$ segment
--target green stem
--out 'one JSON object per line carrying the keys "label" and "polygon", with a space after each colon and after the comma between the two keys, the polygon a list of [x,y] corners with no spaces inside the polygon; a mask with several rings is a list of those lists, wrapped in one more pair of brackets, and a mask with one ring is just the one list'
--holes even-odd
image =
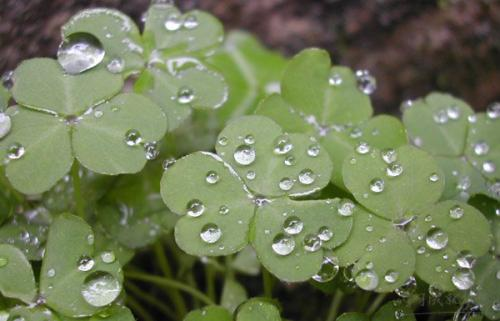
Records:
{"label": "green stem", "polygon": [[160,300],[146,292],[141,289],[133,283],[128,282],[124,285],[130,293],[134,294],[137,298],[147,303],[156,308],[169,317],[173,320],[176,320],[177,318],[176,314],[168,307],[161,302]]}
{"label": "green stem", "polygon": [[273,289],[273,278],[269,271],[263,267],[262,268],[262,278],[263,284],[264,296],[268,298],[272,298],[273,294],[272,295]]}
{"label": "green stem", "polygon": [[77,161],[75,161],[72,167],[71,172],[73,187],[76,214],[82,218],[85,218],[85,209],[84,202],[81,189],[81,182],[80,175],[79,170],[80,172],[80,167]]}
{"label": "green stem", "polygon": [[326,321],[334,321],[336,318],[338,314],[339,309],[342,302],[343,296],[344,298],[344,293],[337,289],[333,297],[332,302],[329,309],[328,315]]}
{"label": "green stem", "polygon": [[155,284],[162,287],[178,289],[179,290],[189,294],[194,297],[198,299],[207,305],[215,305],[214,301],[203,293],[183,283],[170,279],[162,277],[154,276],[139,272],[125,272],[125,276],[131,279],[141,280],[142,281]]}
{"label": "green stem", "polygon": [[216,301],[215,279],[215,271],[213,267],[211,265],[207,264],[206,266],[205,264],[205,276],[206,288],[206,292],[208,296],[212,301]]}
{"label": "green stem", "polygon": [[387,293],[379,293],[372,302],[368,309],[366,313],[370,316],[374,313],[375,313],[386,297],[387,295]]}
{"label": "green stem", "polygon": [[[171,268],[168,262],[168,260],[165,254],[165,250],[160,240],[154,244],[154,248],[158,264],[164,275],[167,279],[172,279],[172,275]],[[177,313],[179,318],[181,318],[187,313],[187,309],[183,298],[177,289],[171,289],[167,294],[172,301],[176,308]]]}
{"label": "green stem", "polygon": [[154,319],[148,311],[135,299],[131,296],[127,296],[126,301],[127,305],[139,316],[141,320],[146,321],[155,321]]}

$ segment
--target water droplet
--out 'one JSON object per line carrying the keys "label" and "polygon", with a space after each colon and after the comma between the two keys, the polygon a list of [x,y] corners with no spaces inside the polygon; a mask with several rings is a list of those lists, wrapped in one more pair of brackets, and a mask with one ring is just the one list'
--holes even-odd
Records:
{"label": "water droplet", "polygon": [[486,114],[489,119],[496,119],[500,117],[500,102],[494,102],[487,107]]}
{"label": "water droplet", "polygon": [[482,168],[483,172],[490,174],[495,172],[496,170],[496,166],[494,162],[492,161],[487,161],[482,164]]}
{"label": "water droplet", "polygon": [[452,276],[452,282],[457,289],[462,290],[467,290],[471,288],[474,284],[474,277],[475,279],[473,272],[469,269],[459,268]]}
{"label": "water droplet", "polygon": [[194,199],[190,201],[189,201],[187,205],[187,215],[191,216],[192,217],[197,217],[201,216],[204,212],[205,211],[205,207],[203,203],[200,200]]}
{"label": "water droplet", "polygon": [[175,31],[179,30],[182,25],[182,22],[177,15],[172,15],[168,17],[164,24],[165,29],[168,31]]}
{"label": "water droplet", "polygon": [[424,246],[420,246],[419,248],[418,246],[417,253],[420,254],[424,254],[426,250]]}
{"label": "water droplet", "polygon": [[211,244],[215,243],[221,238],[222,234],[222,232],[220,228],[215,224],[210,223],[205,225],[204,226],[200,232],[200,236],[203,241],[209,244]]}
{"label": "water droplet", "polygon": [[460,108],[457,106],[451,106],[446,109],[447,115],[449,119],[456,120],[460,118],[461,112]]}
{"label": "water droplet", "polygon": [[291,151],[293,149],[293,145],[287,135],[283,135],[278,137],[275,141],[274,153],[278,155],[282,155],[287,153]]}
{"label": "water droplet", "polygon": [[481,310],[480,312],[480,307],[471,301],[469,301],[465,303],[454,313],[453,317],[453,321],[471,321],[475,319],[482,319]]}
{"label": "water droplet", "polygon": [[160,153],[157,142],[149,142],[144,145],[145,155],[146,159],[148,160],[152,160],[156,159],[159,155]]}
{"label": "water droplet", "polygon": [[431,284],[428,289],[428,291],[431,297],[437,298],[442,296],[443,292],[436,286],[432,284]]}
{"label": "water droplet", "polygon": [[304,237],[304,242],[303,240],[304,246],[304,250],[306,250],[308,252],[315,252],[319,250],[320,250],[322,243],[321,239],[316,235],[314,234],[309,234]]}
{"label": "water droplet", "polygon": [[366,154],[370,152],[371,148],[368,143],[364,142],[360,142],[357,146],[356,148],[356,152],[363,155],[364,154]]}
{"label": "water droplet", "polygon": [[277,254],[283,256],[289,255],[294,249],[295,247],[295,242],[293,238],[282,233],[279,233],[273,240],[272,247],[273,251]]}
{"label": "water droplet", "polygon": [[166,170],[175,164],[176,160],[173,158],[167,158],[169,159],[165,159],[162,163],[162,167],[165,171]]}
{"label": "water droplet", "polygon": [[373,270],[369,269],[364,269],[360,271],[356,274],[355,280],[356,284],[362,289],[369,291],[373,290],[378,287],[379,279],[377,275]]}
{"label": "water droplet", "polygon": [[279,188],[284,191],[288,191],[292,188],[294,184],[293,180],[287,177],[283,178],[282,178],[279,183]]}
{"label": "water droplet", "polygon": [[4,257],[0,257],[0,268],[5,267],[8,263],[9,262],[8,258]]}
{"label": "water droplet", "polygon": [[367,225],[365,228],[366,231],[369,232],[373,232],[374,228],[372,225]]}
{"label": "water droplet", "polygon": [[89,234],[87,237],[87,243],[88,245],[92,245],[94,244],[95,238],[94,234]]}
{"label": "water droplet", "polygon": [[348,200],[343,200],[340,204],[338,208],[338,213],[342,216],[351,216],[353,213],[355,208],[355,204],[352,201]]}
{"label": "water droplet", "polygon": [[321,149],[319,144],[312,144],[314,145],[310,145],[307,150],[307,155],[311,157],[317,157],[319,154]]}
{"label": "water droplet", "polygon": [[189,29],[195,29],[199,24],[197,17],[194,15],[188,15],[184,20],[184,25],[183,23],[184,28]]}
{"label": "water droplet", "polygon": [[141,135],[139,131],[134,129],[130,129],[132,130],[128,130],[125,135],[125,143],[129,146],[135,146],[139,145],[142,141],[142,139]]}
{"label": "water droplet", "polygon": [[298,178],[300,183],[305,185],[309,185],[313,183],[314,183],[316,176],[312,170],[308,169],[304,169],[299,173]]}
{"label": "water droplet", "polygon": [[244,144],[237,147],[233,155],[234,158],[236,162],[240,165],[246,166],[252,164],[255,160],[256,156],[255,149],[252,147],[248,145]]}
{"label": "water droplet", "polygon": [[246,175],[246,178],[250,180],[254,180],[256,176],[256,175],[255,171],[248,171]]}
{"label": "water droplet", "polygon": [[288,155],[284,160],[284,164],[287,166],[291,166],[295,165],[296,161],[295,157],[292,155]]}
{"label": "water droplet", "polygon": [[403,285],[395,290],[396,294],[399,296],[403,298],[407,298],[411,296],[415,291],[417,287],[417,283],[415,278],[412,275]]}
{"label": "water droplet", "polygon": [[330,241],[332,238],[334,234],[327,226],[322,226],[318,231],[318,237],[319,237],[321,241],[326,242]]}
{"label": "water droplet", "polygon": [[212,185],[218,183],[220,178],[217,172],[213,171],[208,171],[210,172],[207,172],[205,179],[207,183]]}
{"label": "water droplet", "polygon": [[124,65],[124,60],[120,58],[114,58],[116,59],[112,59],[107,65],[107,70],[112,73],[116,74],[120,73],[124,70],[125,64]]}
{"label": "water droplet", "polygon": [[57,53],[57,58],[59,63],[66,72],[70,74],[77,74],[90,69],[102,62],[105,52],[101,44],[97,38],[90,34],[86,33],[76,33],[71,35],[60,44]]}
{"label": "water droplet", "polygon": [[53,278],[56,274],[56,273],[55,269],[51,268],[47,271],[47,275],[49,278]]}
{"label": "water droplet", "polygon": [[12,160],[16,160],[21,158],[24,156],[25,152],[25,147],[18,143],[12,143],[14,144],[10,145],[7,151],[7,157]]}
{"label": "water droplet", "polygon": [[456,205],[451,208],[450,208],[449,212],[449,216],[454,219],[458,219],[462,218],[464,214],[464,210],[461,206],[457,205]]}
{"label": "water droplet", "polygon": [[283,225],[283,230],[289,235],[296,235],[300,233],[303,230],[304,224],[299,218],[295,216],[291,216],[286,219]]}
{"label": "water droplet", "polygon": [[359,70],[357,71],[356,72],[356,77],[359,90],[361,90],[364,94],[369,95],[370,95],[376,90],[377,86],[376,79],[372,76],[368,70]]}
{"label": "water droplet", "polygon": [[494,310],[496,312],[500,312],[500,301],[497,301],[493,302],[492,306],[492,310]]}
{"label": "water droplet", "polygon": [[398,280],[399,274],[398,272],[391,270],[390,270],[385,274],[384,279],[387,283],[394,283]]}
{"label": "water droplet", "polygon": [[14,84],[13,79],[14,71],[10,70],[2,74],[1,78],[0,80],[3,87],[7,89],[11,89],[12,88]]}
{"label": "water droplet", "polygon": [[429,176],[429,180],[432,182],[436,182],[439,181],[439,175],[437,173],[433,173]]}
{"label": "water droplet", "polygon": [[221,205],[219,209],[219,214],[223,215],[227,215],[229,213],[229,209],[228,206],[224,205]]}
{"label": "water droplet", "polygon": [[10,116],[0,112],[0,140],[4,138],[10,132],[11,128],[12,125]]}
{"label": "water droplet", "polygon": [[370,181],[370,190],[374,193],[380,193],[384,190],[385,184],[384,180],[383,180],[379,178],[375,178]]}
{"label": "water droplet", "polygon": [[116,258],[114,252],[110,251],[104,251],[106,252],[102,252],[100,256],[102,261],[105,263],[109,264],[115,262]]}
{"label": "water droplet", "polygon": [[396,161],[397,159],[397,152],[393,149],[383,149],[381,153],[382,159],[383,159],[385,163],[390,164]]}
{"label": "water droplet", "polygon": [[433,119],[435,123],[439,124],[443,124],[447,123],[449,118],[448,117],[447,111],[444,109],[440,109],[442,110],[438,110],[433,116]]}
{"label": "water droplet", "polygon": [[332,86],[338,86],[342,84],[343,80],[340,74],[336,73],[332,73],[329,78],[329,84]]}
{"label": "water droplet", "polygon": [[387,175],[390,177],[396,177],[402,174],[403,172],[403,166],[400,164],[395,162],[390,164],[389,164],[386,170]]}
{"label": "water droplet", "polygon": [[334,257],[324,257],[323,261],[321,265],[320,269],[316,275],[312,276],[312,279],[316,281],[316,282],[325,283],[331,281],[337,274],[339,270],[339,268],[338,259]]}
{"label": "water droplet", "polygon": [[227,137],[221,136],[220,138],[219,136],[218,143],[218,144],[222,146],[226,146],[228,142],[228,141]]}
{"label": "water droplet", "polygon": [[472,269],[476,263],[476,259],[470,252],[466,251],[462,251],[458,253],[456,261],[459,267],[467,269]]}
{"label": "water droplet", "polygon": [[78,270],[86,272],[87,271],[89,271],[94,267],[95,263],[93,259],[89,257],[85,256],[84,256],[80,258],[78,262]]}
{"label": "water droplet", "polygon": [[177,93],[177,101],[181,104],[186,104],[190,103],[194,100],[195,96],[193,91],[191,88],[183,86],[184,87],[180,87]]}
{"label": "water droplet", "polygon": [[428,232],[426,236],[426,245],[432,249],[439,250],[445,248],[448,242],[448,236],[444,231],[439,228],[433,228],[428,231]]}
{"label": "water droplet", "polygon": [[121,286],[119,282],[115,277],[108,273],[104,272],[97,272],[90,275],[86,278],[82,288],[81,293],[86,302],[95,307],[102,307],[108,305],[114,301],[119,295],[121,291]]}
{"label": "water droplet", "polygon": [[489,146],[486,142],[481,140],[481,141],[476,142],[473,146],[473,150],[475,155],[480,156],[486,155],[489,151],[490,147]]}
{"label": "water droplet", "polygon": [[244,142],[249,145],[251,145],[255,143],[255,139],[253,135],[250,134],[248,135],[244,138]]}

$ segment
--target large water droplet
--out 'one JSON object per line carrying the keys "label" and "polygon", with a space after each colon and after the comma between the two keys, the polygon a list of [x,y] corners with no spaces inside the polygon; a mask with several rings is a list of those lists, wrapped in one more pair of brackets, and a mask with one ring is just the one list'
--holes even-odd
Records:
{"label": "large water droplet", "polygon": [[390,164],[389,164],[386,170],[387,175],[390,177],[395,177],[400,176],[403,172],[403,166],[400,164],[395,162]]}
{"label": "large water droplet", "polygon": [[176,15],[172,15],[168,17],[164,24],[165,29],[168,31],[175,31],[179,30],[182,25],[182,22],[180,18]]}
{"label": "large water droplet", "polygon": [[466,251],[462,251],[458,253],[456,261],[459,267],[467,269],[472,269],[476,263],[476,259],[470,252]]}
{"label": "large water droplet", "polygon": [[87,256],[84,256],[80,258],[78,262],[78,270],[86,272],[86,271],[90,271],[94,266],[95,265],[95,261],[91,258]]}
{"label": "large water droplet", "polygon": [[142,139],[141,135],[139,131],[134,129],[131,129],[127,131],[125,135],[125,143],[129,146],[135,146],[139,145],[142,141]]}
{"label": "large water droplet", "polygon": [[101,44],[97,38],[90,34],[86,33],[76,33],[71,35],[60,44],[57,53],[57,57],[58,61],[65,71],[70,74],[77,74],[90,69],[102,62],[105,52]]}
{"label": "large water droplet", "polygon": [[473,272],[469,269],[459,268],[452,276],[452,282],[457,289],[462,290],[467,290],[471,288],[474,284],[474,276]]}
{"label": "large water droplet", "polygon": [[356,73],[357,84],[360,91],[361,90],[365,95],[370,95],[376,90],[377,86],[376,79],[372,76],[368,70],[357,70]]}
{"label": "large water droplet", "polygon": [[215,243],[221,238],[222,234],[222,232],[220,228],[215,224],[210,223],[205,225],[204,225],[200,233],[200,236],[203,241],[209,244],[211,244]]}
{"label": "large water droplet", "polygon": [[407,298],[409,297],[416,291],[417,285],[416,279],[412,276],[403,284],[403,285],[395,290],[396,294],[401,297],[403,298]]}
{"label": "large water droplet", "polygon": [[0,140],[4,138],[10,132],[11,128],[12,125],[10,116],[0,112]]}
{"label": "large water droplet", "polygon": [[295,247],[295,242],[293,238],[282,233],[279,233],[273,240],[272,247],[273,251],[277,254],[283,256],[289,255],[294,249]]}
{"label": "large water droplet", "polygon": [[369,184],[370,190],[374,193],[379,193],[383,192],[385,185],[385,181],[379,178],[375,178],[370,181],[370,186]]}
{"label": "large water droplet", "polygon": [[205,179],[207,183],[212,185],[218,183],[220,179],[220,177],[217,172],[213,171],[208,171],[210,172],[207,172]]}
{"label": "large water droplet", "polygon": [[295,216],[291,216],[286,219],[283,225],[283,229],[286,233],[290,235],[294,235],[298,234],[303,230],[304,224],[299,218]]}
{"label": "large water droplet", "polygon": [[25,147],[18,143],[12,143],[14,144],[10,145],[7,151],[7,157],[12,160],[16,160],[21,158],[24,156],[25,152]]}
{"label": "large water droplet", "polygon": [[119,282],[115,277],[108,273],[104,272],[97,272],[90,275],[86,278],[82,288],[81,293],[86,302],[95,307],[102,307],[108,305],[114,301],[119,295],[121,291],[121,286]]}
{"label": "large water droplet", "polygon": [[331,240],[334,234],[327,226],[322,226],[318,231],[318,236],[322,242],[327,242]]}
{"label": "large water droplet", "polygon": [[355,204],[351,201],[349,200],[345,200],[341,202],[338,208],[338,213],[342,216],[350,216],[352,215],[355,208]]}
{"label": "large water droplet", "polygon": [[312,276],[312,279],[318,282],[323,283],[331,281],[337,274],[339,270],[339,268],[338,259],[334,257],[324,257],[323,261],[321,265],[320,269],[316,275]]}
{"label": "large water droplet", "polygon": [[282,178],[279,183],[279,188],[284,191],[288,191],[291,190],[294,184],[294,181],[291,179],[287,177],[283,178]]}
{"label": "large water droplet", "polygon": [[318,251],[321,247],[322,243],[321,239],[316,235],[314,234],[309,234],[304,237],[304,250],[306,250],[308,252],[314,252]]}
{"label": "large water droplet", "polygon": [[204,212],[205,211],[205,207],[203,203],[200,200],[194,199],[190,201],[189,201],[187,205],[187,215],[191,216],[192,217],[197,217],[201,216]]}
{"label": "large water droplet", "polygon": [[157,142],[149,142],[144,145],[145,155],[146,159],[148,160],[152,160],[156,159],[159,155],[160,153]]}
{"label": "large water droplet", "polygon": [[426,236],[426,245],[432,249],[439,250],[445,248],[448,242],[448,236],[444,231],[439,228],[433,228],[428,231],[428,232]]}
{"label": "large water droplet", "polygon": [[454,219],[458,219],[462,218],[464,214],[464,210],[461,206],[457,205],[456,205],[452,207],[451,207],[449,211],[449,216]]}
{"label": "large water droplet", "polygon": [[396,161],[397,159],[397,152],[393,149],[384,149],[386,150],[382,150],[381,155],[383,160],[388,164],[390,164]]}
{"label": "large water droplet", "polygon": [[390,270],[385,274],[384,279],[387,283],[391,283],[391,284],[396,282],[397,281],[399,277],[399,273],[398,272],[393,270]]}
{"label": "large water droplet", "polygon": [[500,117],[500,102],[494,102],[487,107],[486,114],[489,119],[496,119]]}
{"label": "large water droplet", "polygon": [[283,135],[278,137],[275,141],[274,148],[274,153],[280,155],[281,155],[285,154],[289,152],[293,149],[293,145],[287,135]]}
{"label": "large water droplet", "polygon": [[256,156],[255,149],[252,147],[248,145],[244,144],[237,147],[233,155],[234,158],[237,163],[241,165],[246,166],[252,164],[255,160]]}
{"label": "large water droplet", "polygon": [[356,274],[355,280],[356,284],[362,289],[369,291],[373,290],[377,287],[379,283],[379,279],[377,275],[373,270],[369,269],[364,269],[360,271]]}
{"label": "large water droplet", "polygon": [[485,141],[481,140],[482,141],[479,141],[474,144],[473,145],[473,150],[475,155],[480,156],[486,155],[489,151],[490,147],[489,146]]}
{"label": "large water droplet", "polygon": [[309,185],[313,183],[314,183],[316,176],[312,170],[308,169],[305,169],[301,171],[298,176],[300,184]]}
{"label": "large water droplet", "polygon": [[124,65],[124,60],[120,58],[113,58],[107,65],[107,70],[112,73],[116,74],[120,73],[124,70],[125,64]]}

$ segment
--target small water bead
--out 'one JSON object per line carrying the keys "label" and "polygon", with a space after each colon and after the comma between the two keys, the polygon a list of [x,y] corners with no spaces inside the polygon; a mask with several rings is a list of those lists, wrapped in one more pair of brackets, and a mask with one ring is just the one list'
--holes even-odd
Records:
{"label": "small water bead", "polygon": [[428,292],[431,297],[438,298],[442,296],[444,292],[435,285],[431,284],[428,289]]}
{"label": "small water bead", "polygon": [[136,146],[142,143],[142,137],[139,131],[135,129],[131,129],[127,131],[125,135],[125,143],[129,146]]}
{"label": "small water bead", "polygon": [[57,52],[57,59],[59,63],[66,72],[70,74],[78,74],[94,67],[101,63],[105,55],[105,52],[102,45],[96,37],[88,33],[76,33],[71,35],[64,41],[60,45]]}
{"label": "small water bead", "polygon": [[418,246],[417,253],[418,254],[423,254],[427,251],[426,250],[424,246],[420,246],[419,248]]}
{"label": "small water bead", "polygon": [[194,92],[191,88],[183,86],[184,87],[179,88],[178,92],[177,93],[177,102],[179,102],[181,104],[186,104],[191,103],[194,99],[195,97]]}
{"label": "small water bead", "polygon": [[2,86],[7,89],[11,89],[12,88],[14,84],[13,79],[14,71],[12,70],[8,71],[5,71],[7,72],[3,73],[0,79]]}
{"label": "small water bead", "polygon": [[489,119],[496,119],[500,117],[500,102],[494,102],[488,106],[486,110],[486,114]]}
{"label": "small water bead", "polygon": [[176,162],[175,158],[167,158],[169,159],[165,159],[162,163],[162,167],[165,171],[166,170],[175,164]]}
{"label": "small water bead", "polygon": [[332,73],[329,78],[328,81],[331,86],[338,86],[342,84],[343,80],[340,74],[336,73]]}
{"label": "small water bead", "polygon": [[152,160],[156,159],[159,155],[160,153],[157,142],[149,142],[144,145],[145,155],[146,159],[148,160]]}
{"label": "small water bead", "polygon": [[8,262],[9,262],[8,258],[4,257],[0,257],[0,268],[7,266]]}
{"label": "small water bead", "polygon": [[207,183],[212,185],[218,183],[220,179],[220,177],[217,172],[213,171],[208,171],[206,175],[205,180]]}
{"label": "small water bead", "polygon": [[279,188],[283,191],[288,191],[292,189],[294,185],[294,181],[291,179],[287,177],[283,178],[282,178],[279,183]]}
{"label": "small water bead", "polygon": [[386,170],[387,175],[390,177],[395,177],[400,176],[403,172],[403,166],[400,164],[395,162],[390,164],[389,164]]}
{"label": "small water bead", "polygon": [[478,156],[482,156],[487,154],[489,152],[490,148],[488,144],[484,141],[482,140],[477,142],[472,146],[473,148],[474,154]]}
{"label": "small water bead", "polygon": [[200,236],[203,241],[209,244],[217,243],[216,242],[220,239],[222,235],[222,231],[221,230],[216,224],[210,223],[205,225],[204,225],[200,233]]}
{"label": "small water bead", "polygon": [[309,185],[314,183],[316,178],[316,174],[311,170],[309,169],[305,169],[301,171],[298,176],[299,182],[304,185]]}
{"label": "small water bead", "polygon": [[439,250],[445,248],[448,243],[448,236],[444,231],[439,228],[433,228],[428,231],[428,232],[425,240],[428,247],[432,249]]}
{"label": "small water bead", "polygon": [[494,162],[492,161],[487,161],[482,164],[482,168],[483,172],[490,174],[495,172],[496,170],[496,166]]}
{"label": "small water bead", "polygon": [[362,289],[367,291],[371,291],[378,287],[379,281],[378,275],[372,270],[370,269],[364,269],[360,271],[356,274],[355,280],[356,284]]}
{"label": "small water bead", "polygon": [[224,205],[221,205],[219,209],[219,214],[223,215],[227,215],[229,213],[229,209],[228,206]]}
{"label": "small water bead", "polygon": [[302,232],[304,225],[304,224],[301,219],[295,216],[291,216],[286,219],[283,225],[283,229],[286,234],[291,235],[296,235]]}
{"label": "small water bead", "polygon": [[109,62],[106,67],[108,71],[114,74],[117,74],[123,72],[125,66],[124,61],[123,59],[119,58],[115,58],[110,61]]}
{"label": "small water bead", "polygon": [[417,287],[417,283],[415,277],[411,276],[403,285],[395,290],[395,293],[402,298],[407,298],[411,296],[415,291]]}
{"label": "small water bead", "polygon": [[471,269],[473,268],[476,262],[476,258],[469,252],[467,251],[463,251],[459,253],[458,252],[457,258],[456,260],[457,264],[460,268]]}
{"label": "small water bead", "polygon": [[168,17],[164,24],[165,29],[168,31],[176,31],[180,29],[183,23],[182,22],[180,18],[176,15],[172,15]]}
{"label": "small water bead", "polygon": [[292,155],[287,156],[284,160],[284,164],[287,166],[291,166],[295,165],[296,161],[295,157]]}
{"label": "small water bead", "polygon": [[318,235],[312,234],[307,234],[304,238],[303,242],[304,248],[305,251],[310,252],[316,252],[321,249],[322,242]]}
{"label": "small water bead", "polygon": [[12,124],[10,116],[0,112],[0,140],[4,138],[10,132]]}
{"label": "small water bead", "polygon": [[364,142],[360,142],[356,147],[356,152],[363,155],[369,153],[371,149],[370,145],[368,143]]}
{"label": "small water bead", "polygon": [[197,17],[194,15],[188,15],[184,20],[183,27],[187,29],[195,29],[199,24]]}
{"label": "small water bead", "polygon": [[461,115],[461,111],[459,107],[457,106],[451,106],[446,109],[447,115],[449,119],[455,120],[459,119]]}
{"label": "small water bead", "polygon": [[349,200],[345,200],[341,202],[338,208],[338,214],[340,214],[342,216],[351,216],[353,213],[356,206],[355,205],[352,201]]}
{"label": "small water bead", "polygon": [[397,159],[397,152],[393,149],[383,149],[381,153],[382,159],[383,159],[385,163],[390,164],[396,161]]}
{"label": "small water bead", "polygon": [[368,70],[357,70],[356,72],[356,76],[358,88],[362,92],[367,95],[371,95],[376,89],[377,87],[377,83],[375,77],[372,76]]}
{"label": "small water bead", "polygon": [[256,174],[255,171],[248,171],[246,174],[246,178],[250,180],[254,180],[256,178]]}
{"label": "small water bead", "polygon": [[314,145],[310,145],[307,150],[307,155],[311,157],[317,157],[319,155],[320,151],[320,145],[318,144],[312,144]]}
{"label": "small water bead", "polygon": [[439,175],[437,173],[433,173],[429,176],[429,180],[432,182],[436,182],[439,181]]}
{"label": "small water bead", "polygon": [[433,116],[433,119],[435,123],[440,124],[444,124],[448,122],[449,118],[446,110],[444,109],[440,109],[442,110],[438,110]]}
{"label": "small water bead", "polygon": [[500,301],[497,301],[493,302],[492,306],[492,310],[494,310],[496,312],[500,312]]}
{"label": "small water bead", "polygon": [[471,116],[470,114],[467,118],[468,122],[471,123],[475,123],[477,120],[477,115],[473,114]]}
{"label": "small water bead", "polygon": [[474,280],[475,278],[473,272],[469,269],[459,268],[452,276],[452,282],[457,289],[462,290],[467,290],[471,288],[474,284]]}
{"label": "small water bead", "polygon": [[384,279],[387,283],[391,283],[391,284],[396,282],[397,281],[399,277],[399,273],[395,271],[391,270],[390,270],[385,274]]}
{"label": "small water bead", "polygon": [[246,144],[250,145],[255,143],[255,139],[253,135],[249,134],[250,135],[245,136],[244,141]]}
{"label": "small water bead", "polygon": [[295,248],[295,242],[293,238],[282,233],[278,233],[273,240],[272,247],[273,251],[277,254],[283,256],[289,255]]}
{"label": "small water bead", "polygon": [[287,153],[291,151],[293,149],[293,145],[287,135],[283,135],[278,137],[275,141],[274,153],[278,155],[282,155]]}
{"label": "small water bead", "polygon": [[367,225],[365,228],[366,231],[368,232],[372,232],[374,231],[374,227],[371,225]]}
{"label": "small water bead", "polygon": [[244,144],[237,147],[233,155],[235,161],[240,165],[246,166],[252,164],[255,160],[256,156],[255,149],[248,145]]}
{"label": "small water bead", "polygon": [[408,109],[412,107],[414,105],[414,101],[411,99],[406,99],[408,100],[404,100],[400,105],[400,111],[403,112]]}
{"label": "small water bead", "polygon": [[190,201],[189,201],[187,205],[187,215],[193,217],[197,217],[201,216],[204,212],[205,210],[205,206],[200,200],[194,199]]}
{"label": "small water bead", "polygon": [[334,234],[327,226],[322,226],[318,231],[318,236],[322,242],[327,242],[331,240]]}
{"label": "small water bead", "polygon": [[81,293],[86,302],[95,307],[102,307],[108,305],[117,299],[121,291],[121,286],[119,282],[115,277],[108,273],[104,272],[97,272],[87,277],[84,283],[82,288]]}
{"label": "small water bead", "polygon": [[110,251],[104,251],[106,252],[102,252],[100,256],[102,261],[105,263],[109,264],[115,262],[116,258],[114,252]]}
{"label": "small water bead", "polygon": [[449,216],[454,219],[459,219],[463,217],[465,211],[464,210],[461,206],[457,205],[456,205],[451,208],[450,208],[449,212]]}
{"label": "small water bead", "polygon": [[219,137],[218,142],[218,144],[222,146],[226,146],[228,142],[228,141],[227,137],[224,136],[220,136],[222,137]]}
{"label": "small water bead", "polygon": [[324,283],[331,281],[337,274],[339,270],[339,268],[338,259],[334,257],[324,257],[323,261],[321,265],[320,269],[317,274],[316,274],[311,278],[317,282]]}
{"label": "small water bead", "polygon": [[7,155],[8,159],[12,160],[16,160],[21,158],[23,157],[25,153],[25,149],[24,146],[18,143],[12,143],[14,144],[10,145],[7,151]]}
{"label": "small water bead", "polygon": [[94,266],[95,265],[95,261],[89,257],[85,256],[82,256],[78,262],[78,270],[86,272],[86,271],[90,271]]}
{"label": "small water bead", "polygon": [[383,192],[385,185],[385,181],[379,178],[375,178],[370,181],[369,189],[374,193],[379,193]]}
{"label": "small water bead", "polygon": [[56,274],[56,273],[55,269],[52,268],[47,271],[47,275],[49,278],[53,278]]}

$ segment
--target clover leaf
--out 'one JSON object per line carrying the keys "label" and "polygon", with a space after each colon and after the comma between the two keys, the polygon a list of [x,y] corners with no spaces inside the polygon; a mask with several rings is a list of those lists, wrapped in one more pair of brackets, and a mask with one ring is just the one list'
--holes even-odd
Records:
{"label": "clover leaf", "polygon": [[258,298],[254,298],[249,300],[244,303],[238,308],[236,316],[235,321],[251,321],[255,320],[268,321],[281,321],[280,311],[274,304],[267,300]]}
{"label": "clover leaf", "polygon": [[354,217],[354,226],[352,234],[345,244],[336,251],[342,265],[354,264],[355,282],[364,289],[382,292],[392,291],[406,281],[415,271],[420,278],[442,290],[468,290],[472,285],[469,276],[471,267],[466,262],[472,258],[482,256],[487,250],[490,243],[488,223],[481,213],[472,207],[457,201],[447,201],[435,204],[439,199],[444,186],[443,175],[438,166],[428,154],[411,146],[404,146],[398,149],[382,151],[376,150],[357,152],[346,159],[343,170],[345,183],[356,199],[370,211]]}
{"label": "clover leaf", "polygon": [[416,319],[414,315],[412,310],[408,307],[404,305],[402,301],[389,301],[380,308],[373,316],[372,321],[415,321]]}
{"label": "clover leaf", "polygon": [[75,157],[86,167],[96,172],[111,175],[136,172],[142,169],[147,160],[142,144],[156,141],[162,138],[166,130],[166,118],[160,108],[146,98],[132,93],[117,94],[123,83],[119,76],[110,74],[102,70],[92,70],[80,75],[67,75],[54,60],[42,58],[24,61],[14,73],[15,82],[12,92],[19,106],[8,108],[7,114],[12,121],[12,127],[8,135],[0,141],[0,158],[7,160],[6,174],[13,186],[20,191],[27,194],[35,194],[48,190],[69,171]]}
{"label": "clover leaf", "polygon": [[409,107],[404,110],[403,121],[414,144],[435,156],[446,175],[446,184],[444,198],[454,198],[466,200],[472,195],[480,193],[499,199],[500,190],[498,181],[500,177],[497,165],[500,161],[498,143],[495,138],[500,134],[494,112],[474,114],[471,108],[463,101],[446,94],[432,93],[425,97],[412,102]]}
{"label": "clover leaf", "polygon": [[195,310],[190,312],[182,321],[232,321],[232,316],[225,308],[217,306],[208,306],[201,309]]}
{"label": "clover leaf", "polygon": [[21,251],[12,245],[6,244],[0,244],[0,293],[4,296],[21,300],[27,303],[32,302],[37,292],[33,271],[29,262]]}
{"label": "clover leaf", "polygon": [[233,313],[237,308],[241,304],[248,299],[248,295],[246,290],[244,286],[237,281],[236,281],[234,277],[226,277],[225,282],[224,280],[224,285],[221,296],[221,305],[229,311]]}

